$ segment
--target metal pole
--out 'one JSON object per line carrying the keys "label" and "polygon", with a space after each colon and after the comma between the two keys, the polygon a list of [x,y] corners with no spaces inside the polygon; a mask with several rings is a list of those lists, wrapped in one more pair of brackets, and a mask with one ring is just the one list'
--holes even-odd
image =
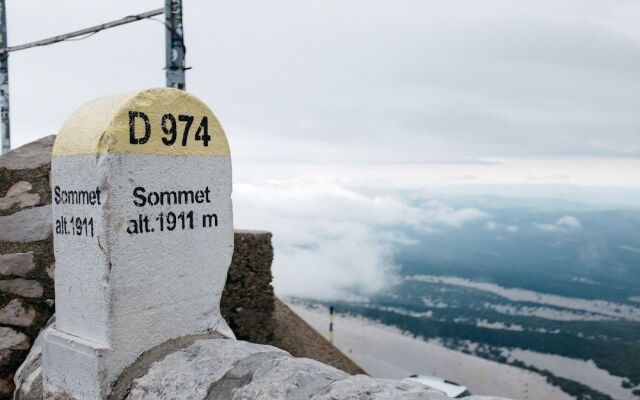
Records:
{"label": "metal pole", "polygon": [[182,6],[182,0],[165,0],[166,39],[166,86],[183,90],[186,90],[185,75],[185,51],[183,31]]}
{"label": "metal pole", "polygon": [[[10,130],[9,107],[9,82],[8,53],[4,53],[0,55],[0,111],[1,127],[2,147],[1,152],[6,153],[10,148]],[[5,0],[0,0],[0,46],[3,50],[7,48],[7,36]]]}
{"label": "metal pole", "polygon": [[329,342],[332,343],[333,343],[334,339],[334,334],[333,330],[334,322],[334,307],[332,306],[330,306],[329,311],[330,309],[330,314],[329,333]]}

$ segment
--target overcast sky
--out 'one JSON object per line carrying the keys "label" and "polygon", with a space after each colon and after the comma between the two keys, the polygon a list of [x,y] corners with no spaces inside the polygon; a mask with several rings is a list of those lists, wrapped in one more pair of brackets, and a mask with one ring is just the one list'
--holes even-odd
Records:
{"label": "overcast sky", "polygon": [[[495,158],[640,158],[640,3],[629,1],[461,1],[389,0],[184,1],[185,17],[189,90],[209,103],[228,133],[236,160],[290,162],[456,162]],[[74,108],[94,97],[135,89],[164,85],[164,26],[154,21],[143,21],[99,33],[88,39],[13,53],[10,58],[12,123],[14,146],[56,131]],[[9,43],[13,45],[73,30],[162,6],[163,1],[82,1],[7,0]]]}
{"label": "overcast sky", "polygon": [[[210,105],[228,134],[234,163],[234,226],[272,230],[275,249],[274,284],[278,294],[333,298],[374,293],[394,281],[396,245],[409,239],[394,230],[399,227],[438,232],[480,223],[493,225],[491,212],[479,207],[456,208],[430,198],[433,187],[456,185],[457,193],[478,194],[484,191],[518,197],[549,197],[638,207],[640,197],[640,3],[628,1],[553,1],[299,0],[275,1],[184,1],[189,90]],[[94,97],[164,85],[164,26],[155,21],[142,21],[97,34],[87,39],[14,53],[10,57],[13,147],[57,131],[67,116],[78,106]],[[7,0],[10,45],[15,45],[160,7],[163,1],[133,1]],[[538,221],[543,228],[555,221]]]}

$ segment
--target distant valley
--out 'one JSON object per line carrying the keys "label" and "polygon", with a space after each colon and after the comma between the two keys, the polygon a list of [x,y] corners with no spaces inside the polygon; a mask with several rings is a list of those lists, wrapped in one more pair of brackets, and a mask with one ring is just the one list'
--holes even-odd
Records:
{"label": "distant valley", "polygon": [[397,280],[386,290],[366,299],[321,303],[334,305],[340,313],[352,314],[379,321],[426,340],[436,340],[450,348],[536,372],[576,399],[640,399],[640,248],[640,210],[598,207],[530,200],[458,198],[457,207],[480,207],[487,212],[489,217],[457,229],[427,232],[404,228],[402,233],[408,240],[395,248],[394,258],[398,266]]}

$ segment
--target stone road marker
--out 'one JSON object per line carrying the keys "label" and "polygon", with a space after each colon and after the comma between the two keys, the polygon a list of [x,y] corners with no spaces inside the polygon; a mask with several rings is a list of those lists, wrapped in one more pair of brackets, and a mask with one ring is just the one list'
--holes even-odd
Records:
{"label": "stone road marker", "polygon": [[220,299],[233,251],[231,160],[227,140],[220,124],[206,105],[184,91],[162,88],[101,98],[86,104],[69,117],[63,126],[54,145],[51,176],[55,259],[56,325],[46,336],[43,355],[44,389],[47,394],[65,393],[77,399],[97,399],[106,397],[119,373],[145,351],[172,338],[214,331],[233,337],[219,310]]}

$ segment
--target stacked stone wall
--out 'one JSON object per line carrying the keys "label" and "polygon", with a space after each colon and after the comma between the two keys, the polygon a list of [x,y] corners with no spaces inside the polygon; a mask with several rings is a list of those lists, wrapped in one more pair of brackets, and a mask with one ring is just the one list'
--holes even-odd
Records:
{"label": "stacked stone wall", "polygon": [[274,293],[271,284],[272,277],[271,270],[271,265],[273,258],[273,250],[271,242],[271,233],[258,231],[236,231],[234,239],[234,252],[221,302],[221,312],[236,335],[238,339],[263,344],[272,342],[274,330],[272,315],[274,311]]}
{"label": "stacked stone wall", "polygon": [[10,398],[13,390],[13,375],[28,353],[32,343],[43,325],[53,312],[54,304],[53,274],[54,268],[51,222],[51,195],[49,186],[50,152],[55,136],[49,136],[0,157],[0,398]]}

